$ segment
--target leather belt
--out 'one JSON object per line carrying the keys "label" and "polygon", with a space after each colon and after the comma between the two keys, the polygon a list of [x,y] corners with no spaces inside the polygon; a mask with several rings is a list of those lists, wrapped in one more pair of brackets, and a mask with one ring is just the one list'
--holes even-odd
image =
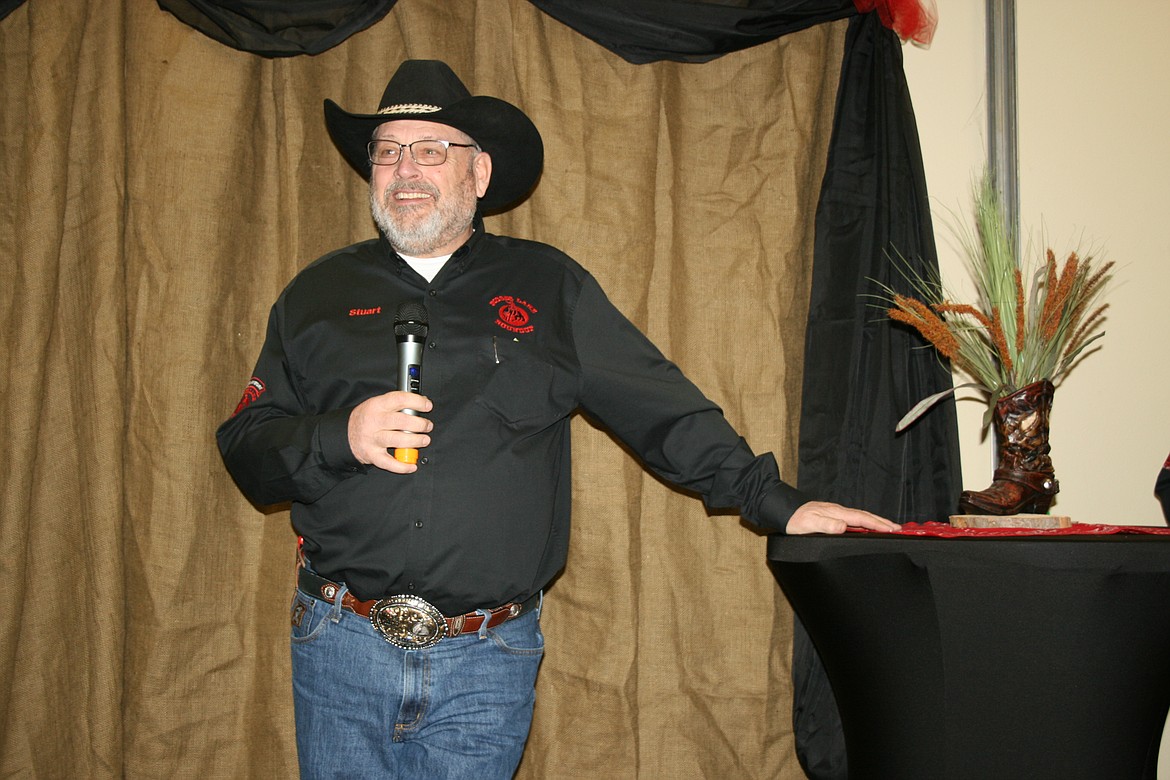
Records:
{"label": "leather belt", "polygon": [[[453,617],[446,617],[435,607],[421,598],[413,595],[400,595],[378,600],[358,600],[347,589],[342,598],[342,608],[368,619],[387,641],[403,649],[423,649],[433,646],[443,639],[495,627],[528,611],[538,601],[540,593],[522,602],[513,602],[482,612],[473,612]],[[303,566],[298,566],[298,589],[308,595],[333,604],[341,586],[310,571]]]}

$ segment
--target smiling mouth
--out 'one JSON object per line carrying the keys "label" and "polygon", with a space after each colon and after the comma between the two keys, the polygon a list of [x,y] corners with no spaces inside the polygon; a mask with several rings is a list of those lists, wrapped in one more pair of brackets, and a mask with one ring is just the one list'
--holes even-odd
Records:
{"label": "smiling mouth", "polygon": [[432,199],[433,196],[427,193],[419,192],[400,192],[402,191],[393,193],[393,200],[398,201],[419,200]]}

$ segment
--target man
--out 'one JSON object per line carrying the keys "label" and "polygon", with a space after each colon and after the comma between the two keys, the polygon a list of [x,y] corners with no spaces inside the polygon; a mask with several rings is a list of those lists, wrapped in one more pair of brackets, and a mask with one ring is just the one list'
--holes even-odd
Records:
{"label": "man", "polygon": [[1155,494],[1161,504],[1164,517],[1167,523],[1170,524],[1170,457],[1169,455],[1155,481]]}
{"label": "man", "polygon": [[226,464],[244,492],[258,504],[292,501],[292,523],[302,539],[302,562],[292,614],[294,696],[301,770],[304,777],[509,777],[520,759],[531,721],[535,677],[543,650],[538,620],[543,589],[566,562],[570,511],[570,417],[579,407],[607,426],[663,478],[701,494],[710,506],[734,506],[761,527],[792,533],[843,531],[848,525],[888,531],[898,526],[868,513],[809,500],[781,481],[772,455],[755,456],[714,406],[611,305],[594,279],[572,259],[547,245],[487,234],[478,211],[503,208],[526,195],[540,175],[544,151],[538,129],[517,107],[498,99],[472,95],[443,62],[409,61],[393,75],[376,114],[352,114],[326,100],[326,123],[341,152],[370,182],[371,209],[381,236],[328,254],[298,273],[273,306],[264,346],[244,400],[216,434]]}

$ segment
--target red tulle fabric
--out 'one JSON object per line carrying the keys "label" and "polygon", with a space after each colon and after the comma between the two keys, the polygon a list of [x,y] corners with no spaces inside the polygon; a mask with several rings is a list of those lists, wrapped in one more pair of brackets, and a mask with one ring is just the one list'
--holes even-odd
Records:
{"label": "red tulle fabric", "polygon": [[[894,532],[894,535],[951,538],[949,537],[994,537],[1027,536],[1088,535],[1123,534],[1155,534],[1170,535],[1170,528],[1151,526],[1124,526],[1100,524],[1073,524],[1066,528],[1043,529],[1029,528],[955,528],[948,523],[936,522],[906,523],[899,532]],[[850,532],[874,533],[865,529],[849,528]]]}
{"label": "red tulle fabric", "polygon": [[883,25],[895,31],[903,42],[910,41],[921,48],[928,48],[932,40],[937,24],[937,11],[934,0],[853,0],[858,12],[867,13],[876,10]]}

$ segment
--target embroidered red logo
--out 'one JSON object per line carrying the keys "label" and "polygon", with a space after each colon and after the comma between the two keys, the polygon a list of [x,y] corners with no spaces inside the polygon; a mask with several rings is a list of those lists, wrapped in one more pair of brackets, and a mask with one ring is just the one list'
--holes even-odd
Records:
{"label": "embroidered red logo", "polygon": [[233,413],[233,417],[238,414],[245,408],[260,397],[266,388],[264,383],[258,377],[252,377],[248,383],[242,397]]}
{"label": "embroidered red logo", "polygon": [[382,306],[370,308],[354,308],[349,310],[348,315],[351,317],[378,315],[382,314]]}
{"label": "embroidered red logo", "polygon": [[489,302],[491,306],[496,307],[496,324],[503,329],[515,333],[531,333],[534,329],[534,325],[530,324],[531,315],[537,313],[538,309],[525,300],[508,295],[500,295],[495,297]]}

